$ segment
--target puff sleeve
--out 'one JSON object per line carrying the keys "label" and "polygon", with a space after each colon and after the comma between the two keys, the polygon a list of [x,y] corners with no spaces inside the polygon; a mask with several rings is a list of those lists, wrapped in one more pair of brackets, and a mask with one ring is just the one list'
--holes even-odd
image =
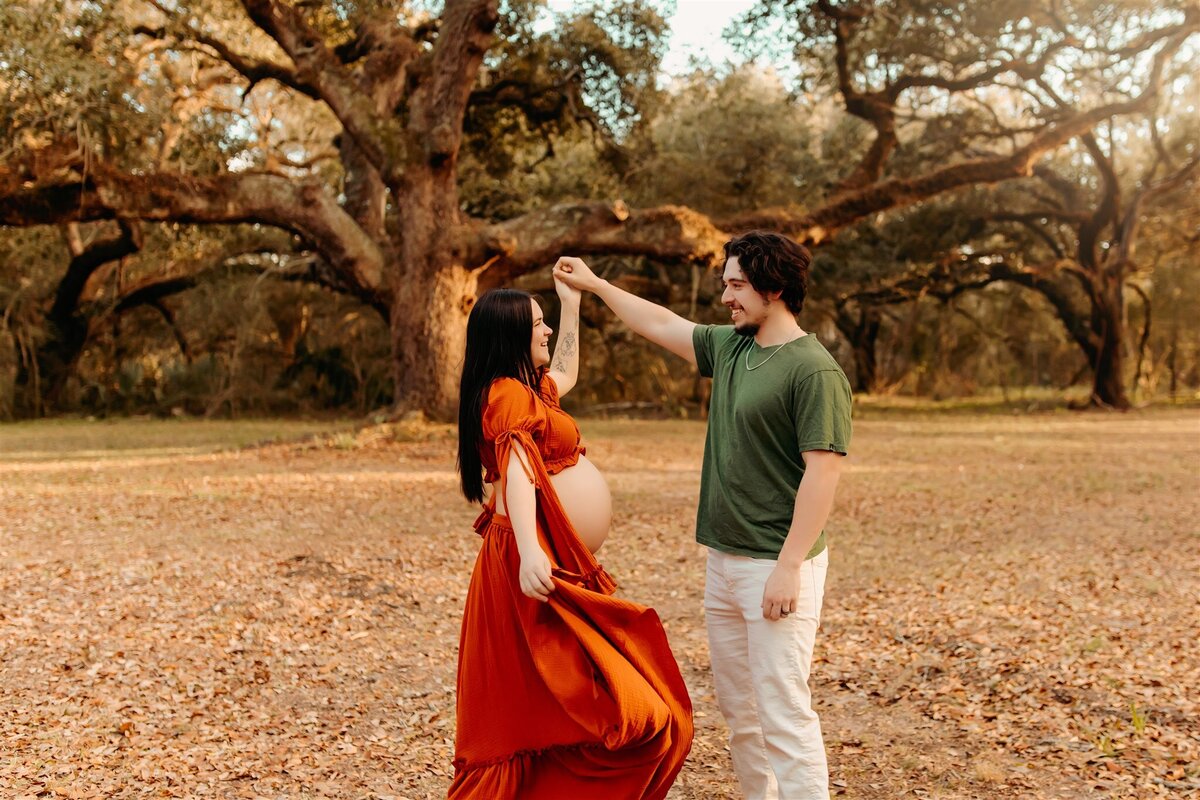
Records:
{"label": "puff sleeve", "polygon": [[[487,481],[494,481],[506,473],[514,442],[520,442],[529,458],[541,460],[536,441],[544,435],[546,420],[531,389],[516,379],[502,378],[494,381],[489,390],[488,399],[482,415],[482,430],[484,441],[494,445],[494,468],[488,468]],[[541,485],[536,476],[539,471],[522,458],[521,463],[531,482],[536,486]]]}

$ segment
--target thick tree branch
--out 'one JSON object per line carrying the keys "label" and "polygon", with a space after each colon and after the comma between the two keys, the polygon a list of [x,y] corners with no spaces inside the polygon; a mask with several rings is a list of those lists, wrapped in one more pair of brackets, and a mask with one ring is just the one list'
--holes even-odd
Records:
{"label": "thick tree branch", "polygon": [[950,78],[938,75],[920,74],[906,74],[891,83],[886,90],[889,96],[894,100],[906,91],[916,88],[935,88],[954,93],[962,92],[982,87],[1004,74],[1012,73],[1026,81],[1038,78],[1046,71],[1052,57],[1061,50],[1071,45],[1071,41],[1065,38],[1049,44],[1037,57],[1021,57],[1005,60],[966,76]]}
{"label": "thick tree branch", "polygon": [[[839,92],[849,113],[869,122],[875,130],[875,139],[853,171],[836,186],[826,214],[816,213],[813,220],[793,226],[800,229],[808,228],[812,242],[845,226],[841,221],[849,214],[857,218],[901,203],[887,198],[888,194],[938,192],[937,184],[946,182],[987,183],[1025,175],[1038,156],[1096,125],[1095,111],[1075,114],[1072,118],[1044,128],[1026,147],[1018,149],[1012,157],[997,157],[956,165],[955,172],[948,169],[930,175],[931,180],[922,185],[919,179],[878,184],[888,159],[898,144],[895,119],[896,100],[906,91],[916,88],[936,88],[953,93],[968,91],[987,84],[1008,72],[1027,80],[1041,80],[1054,55],[1067,47],[1079,47],[1069,33],[1048,45],[1037,55],[1025,55],[1006,59],[968,75],[948,77],[934,74],[902,74],[879,91],[860,91],[855,85],[850,58],[850,42],[857,27],[873,14],[873,6],[861,2],[838,6],[831,0],[817,0],[817,8],[832,21]],[[1165,39],[1170,42],[1155,58],[1152,76],[1146,91],[1130,102],[1144,109],[1157,93],[1165,54],[1174,53],[1185,38],[1198,29],[1200,13],[1190,7],[1181,23],[1147,33],[1109,55],[1120,58],[1139,53]],[[735,227],[764,227],[781,223],[780,214],[769,212],[757,222],[750,218],[733,223]],[[1075,131],[1062,139],[1055,135],[1071,129]],[[993,178],[980,173],[980,167],[998,176]],[[1129,103],[1108,106],[1117,109]]]}
{"label": "thick tree branch", "polygon": [[1081,348],[1090,362],[1094,363],[1100,348],[1089,323],[1089,314],[1079,308],[1069,292],[1047,276],[1053,274],[1056,264],[1042,265],[1031,268],[1018,268],[1003,261],[990,266],[989,274],[994,280],[1011,282],[1037,291],[1052,305],[1067,331]]}
{"label": "thick tree branch", "polygon": [[[420,53],[412,33],[397,26],[394,12],[382,10],[360,22],[354,41],[338,50],[338,57],[352,63],[351,70],[362,91],[370,98],[378,119],[392,119],[408,88],[410,66]],[[394,186],[396,175],[384,176],[369,153],[364,151],[355,136],[341,135],[337,140],[345,176],[343,188],[346,210],[375,241],[382,243],[386,240],[386,217],[390,186]]]}
{"label": "thick tree branch", "polygon": [[113,307],[113,314],[122,314],[142,306],[156,306],[168,298],[194,288],[219,275],[225,275],[227,271],[223,264],[219,264],[191,274],[151,279],[138,284],[127,291]]}
{"label": "thick tree branch", "polygon": [[535,125],[552,123],[562,119],[568,110],[576,111],[576,100],[570,92],[579,73],[574,71],[564,79],[550,83],[539,83],[527,76],[500,79],[475,89],[470,93],[468,105],[471,109],[492,107],[519,109],[523,115]]}
{"label": "thick tree branch", "polygon": [[80,243],[72,248],[72,259],[63,278],[59,283],[48,316],[50,320],[60,324],[74,315],[87,282],[99,267],[133,254],[141,248],[143,238],[137,224],[125,219],[119,219],[120,230],[116,235],[97,240],[85,249]]}
{"label": "thick tree branch", "polygon": [[358,62],[354,67],[359,84],[373,99],[377,114],[385,118],[391,118],[408,89],[410,67],[421,51],[412,34],[397,25],[394,12],[381,11],[363,21],[358,28],[353,54]]}
{"label": "thick tree branch", "polygon": [[68,164],[46,164],[44,176],[30,175],[23,164],[14,170],[0,164],[0,224],[31,225],[119,218],[198,223],[261,223],[292,231],[305,239],[327,259],[343,281],[357,294],[369,296],[382,290],[383,254],[375,242],[348,216],[322,185],[271,175],[244,173],[199,178],[175,173],[128,175],[99,162],[83,167],[78,159]]}
{"label": "thick tree branch", "polygon": [[1059,318],[1090,361],[1094,361],[1099,349],[1089,324],[1089,313],[1081,309],[1068,291],[1051,277],[1067,265],[1058,260],[1029,267],[1016,266],[996,256],[953,256],[942,261],[926,272],[909,275],[885,285],[848,294],[839,299],[840,303],[853,301],[876,306],[906,303],[927,295],[946,301],[966,292],[979,290],[998,282],[1010,282],[1038,292],[1054,307]]}
{"label": "thick tree branch", "polygon": [[1105,153],[1091,131],[1080,137],[1092,158],[1095,167],[1101,178],[1101,201],[1090,216],[1078,227],[1078,262],[1088,269],[1095,269],[1100,261],[1098,243],[1102,232],[1109,225],[1115,223],[1120,213],[1120,199],[1121,189],[1110,154]]}
{"label": "thick tree branch", "polygon": [[1116,251],[1111,257],[1119,264],[1129,264],[1133,257],[1132,251],[1142,217],[1142,209],[1163,195],[1183,185],[1200,173],[1200,158],[1193,158],[1174,172],[1145,186],[1137,192],[1131,200],[1120,223]]}
{"label": "thick tree branch", "polygon": [[956,251],[949,254],[928,270],[907,275],[885,284],[844,294],[838,297],[836,304],[840,309],[851,302],[874,307],[909,303],[928,296],[945,302],[966,292],[984,288],[997,280],[988,272],[988,265],[995,257],[974,256],[966,257]]}
{"label": "thick tree branch", "polygon": [[[1065,212],[1058,212],[1058,214],[1048,214],[1041,211],[1019,213],[1001,213],[989,214],[979,219],[984,222],[1016,222],[1043,241],[1049,248],[1056,258],[1065,258],[1065,251],[1061,245],[1050,232],[1041,226],[1039,222],[1044,219],[1053,219],[1064,220]],[[1077,222],[1082,220],[1065,220]]]}
{"label": "thick tree branch", "polygon": [[499,19],[496,0],[448,0],[424,80],[413,94],[411,105],[410,129],[420,137],[426,161],[435,167],[452,163],[461,145],[463,116],[485,52],[492,45],[495,27]]}
{"label": "thick tree branch", "polygon": [[182,329],[178,324],[174,313],[166,303],[161,301],[151,301],[146,304],[158,312],[172,332],[176,342],[187,364],[191,364],[193,360],[192,350]]}
{"label": "thick tree branch", "polygon": [[371,96],[360,88],[317,31],[312,28],[295,8],[277,0],[242,0],[242,4],[253,22],[270,35],[293,61],[297,78],[303,83],[312,87],[338,118],[347,132],[389,185],[396,185],[402,180],[406,148],[403,133],[390,115],[379,115]]}
{"label": "thick tree branch", "polygon": [[728,237],[704,216],[686,208],[673,206],[631,211],[619,202],[564,204],[478,229],[472,238],[470,263],[482,268],[481,284],[494,285],[539,266],[550,267],[559,256],[571,253],[644,255],[667,261],[691,261],[708,265],[715,264]]}
{"label": "thick tree branch", "polygon": [[864,187],[878,180],[883,174],[887,161],[898,145],[896,126],[896,104],[903,93],[916,88],[936,88],[952,93],[961,93],[986,85],[1005,73],[1013,73],[1024,79],[1033,79],[1044,73],[1054,55],[1071,43],[1066,37],[1050,44],[1036,57],[1018,57],[1004,60],[965,76],[948,77],[934,74],[902,74],[877,91],[861,91],[856,88],[850,62],[850,42],[857,26],[871,14],[871,8],[865,5],[837,6],[830,0],[818,0],[817,7],[834,22],[835,65],[838,77],[838,86],[847,112],[870,123],[876,134],[872,144],[853,171],[837,185],[836,193]]}
{"label": "thick tree branch", "polygon": [[339,137],[340,158],[345,170],[345,176],[343,184],[344,207],[366,234],[377,242],[384,243],[386,235],[385,223],[388,201],[388,192],[378,172],[365,156],[351,137]]}
{"label": "thick tree branch", "polygon": [[868,122],[874,127],[876,134],[871,146],[851,174],[840,182],[836,190],[840,192],[860,188],[877,180],[882,174],[887,160],[898,144],[895,123],[895,97],[887,92],[860,92],[855,88],[849,61],[849,40],[855,27],[868,13],[860,8],[842,8],[835,6],[828,0],[818,0],[818,7],[834,21],[835,59],[839,89],[847,112]]}
{"label": "thick tree branch", "polygon": [[1030,175],[1037,160],[1068,141],[1089,131],[1103,120],[1144,110],[1152,105],[1158,96],[1164,62],[1179,49],[1183,37],[1176,37],[1168,42],[1156,57],[1145,86],[1139,96],[1067,116],[1053,123],[1012,154],[972,159],[933,170],[919,177],[890,179],[838,196],[821,208],[807,214],[798,214],[789,209],[769,209],[747,213],[717,222],[718,226],[731,232],[757,228],[771,228],[789,233],[804,243],[819,244],[850,224],[876,213],[913,204],[965,186],[989,184]]}
{"label": "thick tree branch", "polygon": [[[295,70],[285,65],[266,59],[259,59],[243,55],[235,51],[224,42],[189,26],[187,33],[187,38],[204,47],[195,49],[210,57],[223,62],[247,79],[249,85],[245,91],[249,92],[258,83],[267,80],[273,80],[315,100],[321,99],[314,87],[301,81]],[[135,26],[132,32],[158,39],[165,39],[171,34],[165,27]]]}
{"label": "thick tree branch", "polygon": [[[1136,112],[1155,102],[1164,63],[1182,42],[1177,37],[1157,55],[1146,86],[1138,97],[1074,114],[1049,125],[1015,153],[975,159],[937,169],[916,178],[887,180],[835,198],[823,207],[805,215],[790,209],[770,209],[714,220],[687,209],[675,207],[626,211],[616,215],[604,204],[563,205],[480,229],[466,249],[473,255],[470,264],[490,267],[486,280],[499,282],[536,264],[552,262],[554,258],[566,252],[632,254],[681,259],[715,259],[728,235],[757,227],[784,231],[810,246],[822,243],[844,228],[875,213],[917,203],[962,187],[999,182],[1032,174],[1034,161],[1111,117]],[[1039,283],[1034,287],[1067,310],[1071,301],[1055,285]],[[1054,212],[1056,218],[1077,221],[1081,214],[1072,210]],[[1035,282],[1027,273],[1013,274],[1007,280]]]}
{"label": "thick tree branch", "polygon": [[1151,179],[1159,166],[1165,164],[1170,168],[1173,164],[1173,160],[1169,153],[1167,152],[1157,125],[1157,118],[1151,114],[1148,120],[1148,126],[1150,137],[1156,152],[1156,159],[1147,179]]}
{"label": "thick tree branch", "polygon": [[[257,251],[223,256],[189,273],[152,277],[127,290],[113,306],[113,312],[119,314],[144,306],[155,306],[168,298],[214,280],[218,280],[233,274],[252,276],[264,276],[287,282],[311,284],[337,293],[355,295],[341,283],[320,258],[308,253],[292,256]],[[389,309],[386,304],[368,302],[387,321]]]}

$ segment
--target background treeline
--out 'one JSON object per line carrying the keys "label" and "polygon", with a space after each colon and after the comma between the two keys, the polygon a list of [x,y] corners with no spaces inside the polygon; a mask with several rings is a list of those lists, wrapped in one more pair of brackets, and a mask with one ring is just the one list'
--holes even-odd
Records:
{"label": "background treeline", "polygon": [[[457,211],[474,226],[534,238],[587,201],[605,201],[619,219],[642,225],[639,243],[560,233],[524,258],[521,244],[455,254],[465,268],[510,263],[470,290],[507,282],[541,293],[553,324],[552,253],[590,255],[599,272],[700,322],[725,322],[712,246],[663,247],[693,216],[725,235],[740,220],[788,229],[857,193],[911,179],[878,211],[852,213],[828,228],[794,227],[817,254],[803,324],[819,334],[861,391],[935,398],[1022,393],[1037,386],[1109,406],[1193,396],[1200,386],[1200,121],[1195,8],[1132,3],[1055,4],[1037,17],[1010,3],[927,4],[898,0],[881,4],[765,2],[728,32],[751,63],[736,68],[705,65],[661,83],[657,75],[668,32],[654,4],[600,3],[554,19],[536,2],[499,6],[494,44],[478,65],[452,158]],[[77,3],[24,0],[0,12],[9,35],[0,49],[0,117],[7,135],[0,174],[0,306],[0,415],[175,413],[222,415],[331,411],[357,413],[413,403],[407,392],[426,370],[455,373],[454,347],[433,342],[465,312],[407,266],[412,227],[399,205],[409,177],[387,178],[325,90],[270,73],[289,40],[244,29],[262,3]],[[639,341],[594,300],[585,303],[584,370],[575,408],[693,412],[706,391],[689,368]],[[259,176],[324,187],[364,230],[377,218],[377,241],[385,243],[383,289],[351,282],[315,224],[290,227],[285,212],[221,214],[186,204],[207,195],[212,205],[274,201],[221,194],[212,178]],[[336,47],[367,46],[392,34],[370,26],[382,19],[436,49],[441,7],[332,2],[291,6],[346,65],[370,74],[370,56],[343,55]],[[1112,108],[1008,178],[988,174],[929,189],[924,177],[1014,152],[1105,102]],[[145,197],[114,201],[112,186],[90,185],[89,169],[145,177]],[[637,209],[665,209],[675,224],[664,236]],[[154,170],[195,183],[148,182]]]}

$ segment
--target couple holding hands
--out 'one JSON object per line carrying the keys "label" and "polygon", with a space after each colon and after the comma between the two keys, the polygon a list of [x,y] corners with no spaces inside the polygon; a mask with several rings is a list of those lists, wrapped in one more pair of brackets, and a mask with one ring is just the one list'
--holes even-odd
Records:
{"label": "couple holding hands", "polygon": [[450,800],[656,800],[666,796],[690,749],[693,734],[691,702],[658,616],[651,608],[613,596],[617,584],[595,559],[611,522],[611,497],[603,476],[587,458],[578,427],[558,402],[576,383],[579,363],[579,304],[582,291],[594,292],[633,331],[697,366],[713,382],[696,525],[696,540],[708,548],[704,610],[717,702],[728,725],[731,757],[744,797],[751,799],[814,800],[828,797],[828,771],[818,716],[813,711],[808,682],[828,563],[824,529],[851,436],[851,394],[846,377],[828,351],[796,322],[806,294],[810,251],[784,236],[756,230],[726,242],[722,302],[730,310],[730,325],[698,325],[598,278],[581,259],[563,257],[553,267],[562,306],[558,344],[551,359],[548,327],[536,299],[519,290],[499,289],[484,293],[470,313],[460,397],[458,460],[463,493],[484,507],[474,527],[483,539],[466,597],[459,650],[455,773]]}

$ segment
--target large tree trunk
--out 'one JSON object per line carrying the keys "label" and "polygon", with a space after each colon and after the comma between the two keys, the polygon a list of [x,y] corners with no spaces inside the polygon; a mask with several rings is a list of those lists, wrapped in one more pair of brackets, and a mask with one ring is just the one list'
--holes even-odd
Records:
{"label": "large tree trunk", "polygon": [[17,377],[18,395],[18,407],[35,417],[58,410],[58,406],[67,383],[74,372],[76,364],[86,342],[88,330],[86,321],[76,316],[72,315],[61,319],[47,318],[46,323],[46,339],[38,346],[34,355],[36,363],[36,373],[31,365],[22,365]]}
{"label": "large tree trunk", "polygon": [[52,297],[45,301],[45,315],[42,327],[45,335],[30,358],[21,364],[17,377],[17,405],[24,413],[36,416],[57,410],[64,389],[88,340],[90,321],[80,304],[88,280],[104,265],[117,262],[141,249],[142,240],[140,230],[135,223],[121,219],[117,235],[98,238],[86,247],[78,224],[70,223],[63,230],[65,241],[72,258]]}
{"label": "large tree trunk", "polygon": [[420,410],[437,419],[454,420],[458,403],[458,379],[465,350],[467,317],[475,300],[479,273],[464,265],[466,222],[459,209],[453,173],[435,168],[423,173],[421,182],[411,179],[399,207],[399,229],[404,233],[397,249],[398,264],[388,272],[392,276],[390,325],[396,410]]}
{"label": "large tree trunk", "polygon": [[874,393],[878,388],[878,373],[876,353],[877,340],[880,327],[881,316],[878,311],[872,310],[869,315],[865,311],[863,316],[870,316],[870,321],[860,329],[860,334],[852,342],[855,361],[855,382],[854,391],[862,393]]}
{"label": "large tree trunk", "polygon": [[1125,324],[1122,287],[1118,278],[1107,278],[1093,306],[1091,321],[1092,330],[1097,347],[1093,367],[1093,385],[1090,401],[1092,405],[1126,411],[1131,405],[1125,384],[1124,371],[1125,362],[1123,351]]}
{"label": "large tree trunk", "polygon": [[[451,420],[455,417],[458,401],[458,378],[465,350],[467,317],[475,295],[477,279],[470,271],[458,265],[435,265],[431,257],[422,279],[402,280],[395,293],[391,314],[391,326],[395,395],[395,405],[398,410],[421,410],[437,419]],[[415,275],[418,269],[405,269],[406,273]]]}
{"label": "large tree trunk", "polygon": [[850,341],[855,361],[853,392],[871,394],[878,388],[878,376],[876,346],[883,314],[875,306],[863,305],[858,310],[858,314],[852,314],[844,307],[839,307],[835,322],[839,330]]}

